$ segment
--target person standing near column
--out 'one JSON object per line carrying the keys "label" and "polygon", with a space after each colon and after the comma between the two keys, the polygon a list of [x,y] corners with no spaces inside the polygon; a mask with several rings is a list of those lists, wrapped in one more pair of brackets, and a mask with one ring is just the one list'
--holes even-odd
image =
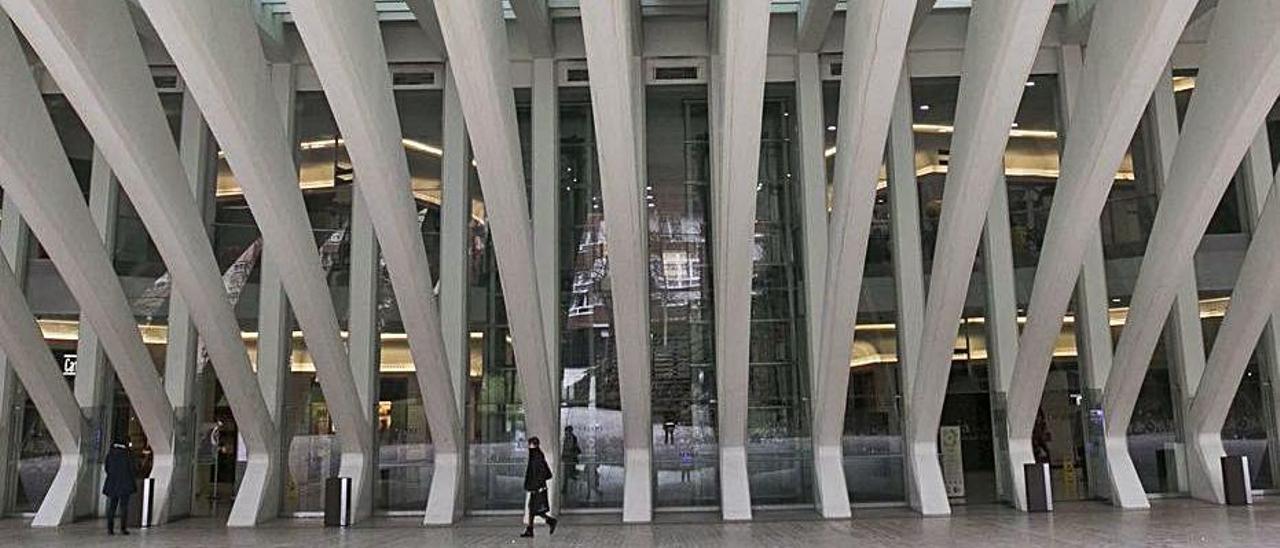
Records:
{"label": "person standing near column", "polygon": [[550,527],[549,534],[554,534],[559,520],[548,514],[550,510],[549,500],[547,490],[547,480],[552,479],[552,473],[540,448],[540,440],[536,437],[530,437],[528,441],[529,449],[529,455],[524,485],[526,490],[530,493],[528,501],[528,524],[526,530],[520,537],[534,537],[533,526],[535,517],[542,517]]}
{"label": "person standing near column", "polygon": [[115,517],[118,507],[120,512],[120,530],[122,535],[130,535],[127,527],[129,499],[136,490],[136,460],[122,437],[117,437],[110,448],[106,458],[104,467],[106,476],[102,493],[109,498],[106,516],[108,533],[113,536]]}

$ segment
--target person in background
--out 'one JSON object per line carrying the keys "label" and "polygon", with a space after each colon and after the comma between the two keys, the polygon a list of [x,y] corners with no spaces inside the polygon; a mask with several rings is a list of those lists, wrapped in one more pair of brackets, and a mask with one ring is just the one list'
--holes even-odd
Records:
{"label": "person in background", "polygon": [[535,517],[542,517],[550,527],[549,534],[554,534],[559,520],[549,515],[550,508],[546,482],[553,477],[552,473],[540,448],[540,440],[536,437],[530,437],[528,441],[529,449],[529,456],[524,484],[525,490],[529,492],[528,513],[529,519],[526,531],[519,536],[528,538],[534,536],[533,527]]}
{"label": "person in background", "polygon": [[580,461],[580,456],[582,452],[572,426],[565,426],[564,431],[564,438],[562,446],[562,459],[565,472],[564,479],[561,483],[561,492],[566,493],[570,483],[576,481],[579,477],[577,466]]}
{"label": "person in background", "polygon": [[135,486],[137,465],[134,457],[123,438],[117,437],[110,448],[106,457],[104,467],[106,476],[102,492],[109,499],[106,513],[108,534],[113,536],[115,515],[118,507],[120,512],[120,530],[122,535],[130,535],[127,526],[129,499],[136,490]]}

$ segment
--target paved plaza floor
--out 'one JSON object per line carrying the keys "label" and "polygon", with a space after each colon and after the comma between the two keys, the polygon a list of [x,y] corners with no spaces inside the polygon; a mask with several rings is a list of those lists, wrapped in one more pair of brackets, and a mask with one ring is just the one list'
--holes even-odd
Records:
{"label": "paved plaza floor", "polygon": [[33,548],[60,546],[230,547],[307,547],[338,546],[380,548],[439,546],[566,546],[599,547],[649,546],[710,547],[929,546],[1280,546],[1280,500],[1263,500],[1251,507],[1224,508],[1187,500],[1154,501],[1149,511],[1122,511],[1098,502],[1062,504],[1054,514],[1026,515],[998,506],[958,507],[951,518],[922,518],[904,509],[872,509],[857,511],[853,520],[822,521],[810,512],[760,512],[752,523],[722,523],[715,514],[659,514],[653,525],[621,525],[615,515],[568,515],[554,537],[541,526],[535,539],[519,539],[518,516],[471,518],[452,528],[424,528],[414,518],[379,518],[348,530],[325,529],[317,520],[280,520],[252,529],[228,529],[212,519],[190,519],[123,537],[106,537],[102,521],[89,521],[54,530],[30,530],[23,519],[0,520],[0,545]]}

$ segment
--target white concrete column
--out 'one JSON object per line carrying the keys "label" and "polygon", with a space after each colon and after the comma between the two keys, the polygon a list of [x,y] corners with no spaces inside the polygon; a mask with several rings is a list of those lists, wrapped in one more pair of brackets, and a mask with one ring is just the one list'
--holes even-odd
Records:
{"label": "white concrete column", "polygon": [[[800,167],[798,179],[802,185],[801,200],[801,228],[803,236],[803,271],[805,275],[805,313],[807,328],[807,355],[814,366],[820,350],[820,327],[826,271],[828,215],[827,204],[827,179],[825,161],[825,120],[822,83],[817,53],[801,53],[796,56],[797,73],[796,82],[796,111],[798,118],[797,145]],[[810,374],[809,394],[817,393],[817,375]]]}
{"label": "white concrete column", "polygon": [[[1266,366],[1277,354],[1272,320],[1280,299],[1280,286],[1274,283],[1274,273],[1280,270],[1280,201],[1271,202],[1265,199],[1274,181],[1267,132],[1265,126],[1258,131],[1240,168],[1240,180],[1246,195],[1247,217],[1253,236],[1238,277],[1227,313],[1219,329],[1205,370],[1186,418],[1188,473],[1191,480],[1191,493],[1195,498],[1220,504],[1225,503],[1221,464],[1225,451],[1222,444],[1221,431],[1245,371],[1256,347]],[[1270,395],[1266,394],[1263,401],[1270,403]]]}
{"label": "white concrete column", "polygon": [[[1077,349],[1077,361],[1080,373],[1085,406],[1089,410],[1100,409],[1102,394],[1111,365],[1112,349],[1109,302],[1104,253],[1099,225],[1095,236],[1089,237],[1075,291],[1076,305],[1074,325]],[[1060,135],[1069,135],[1071,116],[1076,98],[1082,94],[1084,63],[1082,48],[1078,45],[1063,45],[1060,49],[1059,85]],[[1091,497],[1104,496],[1108,493],[1104,460],[1100,454],[1087,453],[1086,458],[1086,475],[1089,479]],[[1086,444],[1101,446],[1103,431],[1091,421],[1084,420]],[[1015,484],[1015,505],[1026,502],[1024,490]],[[1010,468],[1020,464],[1010,460]],[[1026,443],[1028,438],[1023,438],[1020,443]]]}
{"label": "white concrete column", "polygon": [[[172,516],[190,515],[192,479],[195,469],[194,463],[198,417],[196,394],[197,386],[197,356],[200,346],[199,335],[190,315],[189,305],[179,292],[171,292],[167,317],[168,332],[163,379],[167,395],[175,411],[175,490],[172,508]],[[195,100],[188,93],[183,96],[179,155],[197,210],[202,213],[200,223],[207,235],[212,220],[206,199],[215,185],[212,165],[215,158],[212,140]]]}
{"label": "white concrete column", "polygon": [[[380,274],[380,251],[369,209],[363,194],[356,192],[352,204],[350,227],[350,272],[348,292],[347,343],[350,359],[350,365],[361,407],[368,411],[368,419],[359,434],[368,440],[368,451],[365,456],[369,465],[364,468],[365,480],[370,485],[376,485],[378,450],[376,445],[379,357],[378,291]],[[361,498],[354,501],[353,512],[362,518],[372,515],[375,489],[367,489]],[[369,184],[357,170],[354,185],[358,188]]]}
{"label": "white concrete column", "polygon": [[1013,373],[1013,363],[1017,353],[1018,336],[1016,286],[1013,267],[1008,198],[1002,162],[1000,169],[994,176],[997,180],[987,212],[981,240],[983,268],[985,276],[986,326],[986,343],[991,391],[1001,397],[1008,393]]}
{"label": "white concrete column", "polygon": [[[347,144],[356,173],[357,208],[367,207],[367,215],[361,215],[377,234],[408,338],[435,451],[435,469],[426,522],[451,523],[458,514],[458,485],[463,472],[457,454],[462,431],[446,355],[430,266],[419,228],[402,139],[376,11],[371,4],[295,0],[291,3],[295,20]],[[356,334],[356,317],[373,323],[377,288],[377,253],[375,247],[368,262],[369,278],[352,279],[352,335]],[[372,393],[377,372],[375,364],[366,372],[356,372],[358,381],[372,384],[366,392]],[[353,265],[357,264],[356,245],[373,247],[372,231],[353,245]],[[373,401],[366,397],[363,405],[372,420]],[[369,298],[368,303],[355,301],[357,290]],[[364,352],[363,342],[352,341],[352,348]],[[359,267],[364,269],[366,258],[360,257]],[[369,343],[376,349],[376,332]]]}
{"label": "white concrete column", "polygon": [[[258,322],[258,339],[256,349],[256,370],[260,387],[272,419],[280,426],[282,463],[287,461],[290,444],[290,440],[282,422],[285,392],[291,362],[293,320],[284,288],[278,263],[268,242],[264,240],[264,251],[261,258],[259,289]],[[294,65],[287,63],[275,63],[270,66],[270,79],[276,105],[280,112],[287,142],[294,143],[294,127],[296,88]]]}
{"label": "white concrete column", "polygon": [[[1265,127],[1255,139],[1246,156],[1242,181],[1250,229],[1256,235],[1259,230],[1262,212],[1270,191],[1275,185],[1276,177],[1270,173],[1270,146]],[[1269,390],[1264,389],[1263,399],[1264,405],[1269,406],[1268,447],[1273,453],[1280,450],[1280,406],[1280,366],[1280,337],[1276,332],[1275,314],[1260,335],[1257,347],[1260,364],[1260,373],[1270,386]],[[1269,458],[1272,474],[1280,473],[1280,460]]]}
{"label": "white concrete column", "polygon": [[546,296],[541,301],[541,309],[554,407],[559,410],[560,380],[560,277],[559,230],[560,213],[559,134],[559,108],[557,78],[555,60],[551,58],[540,58],[533,61],[532,111],[532,219],[537,279],[540,295]]}
{"label": "white concrete column", "polygon": [[[533,61],[532,110],[532,177],[531,210],[535,256],[535,266],[545,340],[552,407],[555,411],[553,417],[559,432],[561,383],[560,320],[561,314],[559,232],[560,211],[559,136],[558,126],[559,108],[556,66],[553,58],[538,58]],[[550,494],[550,503],[555,514],[559,512],[561,503],[559,491]]]}
{"label": "white concrete column", "polygon": [[446,45],[473,147],[503,289],[518,372],[524,397],[528,435],[541,438],[550,468],[558,471],[559,453],[558,410],[551,406],[553,389],[549,380],[544,329],[542,325],[542,300],[552,296],[542,296],[538,289],[532,233],[511,81],[506,31],[499,4],[485,2],[448,2],[435,5]]}
{"label": "white concrete column", "polygon": [[[1127,450],[1126,430],[1154,349],[1175,299],[1185,299],[1174,318],[1175,368],[1170,372],[1183,387],[1197,386],[1200,367],[1196,360],[1203,360],[1203,351],[1196,355],[1198,319],[1187,318],[1191,266],[1197,246],[1231,178],[1280,90],[1280,1],[1225,3],[1216,10],[1200,71],[1175,153],[1166,170],[1159,208],[1135,286],[1126,325],[1118,344],[1103,403],[1107,421],[1107,449],[1115,504],[1128,508],[1148,506]],[[1162,89],[1156,99],[1171,95]]]}
{"label": "white concrete column", "polygon": [[638,144],[644,125],[643,118],[637,115],[643,95],[637,95],[637,52],[631,39],[639,22],[633,19],[634,11],[623,1],[610,0],[583,5],[582,18],[588,65],[591,76],[592,111],[600,165],[601,187],[608,242],[608,271],[612,301],[613,322],[623,414],[623,437],[625,451],[623,517],[625,522],[649,522],[652,518],[652,430],[650,378],[648,224],[642,173],[643,149]]}
{"label": "white concrete column", "polygon": [[[443,124],[444,154],[442,160],[442,186],[440,264],[440,308],[442,331],[457,410],[461,421],[465,411],[468,368],[470,356],[467,303],[471,216],[467,159],[469,142],[456,82],[450,69],[445,80]],[[459,442],[460,467],[464,466],[467,450],[465,435]]]}
{"label": "white concrete column", "polygon": [[[83,415],[87,417],[92,429],[96,429],[97,446],[88,448],[91,453],[80,472],[83,476],[78,483],[80,491],[76,508],[78,514],[101,515],[107,502],[100,496],[100,487],[105,475],[98,463],[105,455],[114,436],[126,434],[111,431],[115,412],[115,392],[116,382],[112,375],[107,356],[93,327],[82,312],[78,322],[77,357],[77,375],[73,382],[73,391]],[[88,205],[93,224],[110,259],[113,248],[118,208],[119,184],[99,150],[95,148],[91,162]]]}
{"label": "white concrete column", "polygon": [[[6,196],[0,231],[0,348],[5,353],[0,359],[0,374],[15,381],[20,380],[61,454],[58,471],[32,522],[32,527],[55,527],[74,521],[74,506],[80,469],[86,458],[82,450],[83,417],[71,391],[60,374],[60,365],[54,362],[27,303],[23,290],[25,275],[28,234],[14,202]],[[14,409],[20,410],[25,406],[14,399],[18,394],[15,384],[0,385],[5,392],[0,397],[0,404],[4,404],[2,448],[5,470],[16,470],[18,464],[12,460],[17,454],[17,447],[11,447],[8,442],[18,439],[9,429],[10,424],[21,424],[20,419],[9,414]],[[9,497],[18,486],[16,481],[3,492]],[[16,479],[16,474],[5,473],[5,477]]]}
{"label": "white concrete column", "polygon": [[[18,478],[15,472],[18,448],[13,446],[16,439],[15,427],[19,424],[13,412],[21,408],[23,394],[20,389],[20,382],[8,357],[0,347],[0,470],[10,471],[0,475],[0,512],[9,512],[13,495],[18,487]],[[0,211],[0,253],[4,254],[20,288],[25,286],[29,232],[12,199],[4,199]]]}
{"label": "white concrete column", "polygon": [[822,291],[821,347],[812,370],[817,389],[812,396],[815,475],[820,513],[827,518],[849,517],[850,510],[844,473],[842,442],[850,361],[864,263],[880,167],[883,161],[890,122],[891,104],[899,85],[913,8],[909,3],[891,0],[869,0],[853,5],[847,13],[837,139],[838,150],[833,168],[834,201],[829,223],[825,287],[811,287],[811,291]]}
{"label": "white concrete column", "polygon": [[[925,304],[925,295],[918,190],[916,175],[914,133],[912,128],[913,108],[909,66],[904,62],[891,115],[887,149],[888,194],[890,210],[892,257],[895,279],[895,300],[897,308],[897,340],[900,396],[899,407],[903,424],[912,412],[910,402],[915,370],[919,362],[918,356]],[[908,495],[913,497],[918,490],[914,488],[907,488]],[[903,481],[913,481],[910,476]]]}
{"label": "white concrete column", "polygon": [[971,10],[951,148],[951,159],[945,185],[942,210],[921,339],[920,363],[916,372],[911,404],[913,411],[907,425],[909,468],[916,489],[917,510],[926,515],[950,514],[936,449],[938,426],[945,397],[955,338],[966,296],[985,216],[975,215],[989,207],[1001,167],[1008,135],[1054,2],[1037,1],[977,3]]}
{"label": "white concrete column", "polygon": [[997,180],[987,212],[981,242],[983,269],[985,277],[985,328],[993,443],[996,454],[996,491],[999,496],[1013,496],[1008,485],[1011,479],[1007,462],[1008,440],[1006,424],[1008,420],[1007,399],[1017,353],[1018,323],[1018,309],[1012,252],[1010,217],[1006,182],[1002,163],[994,176]]}
{"label": "white concrete column", "polygon": [[348,352],[339,336],[339,325],[317,251],[301,191],[295,184],[282,184],[297,180],[292,148],[280,119],[267,64],[250,7],[239,7],[197,2],[178,3],[146,0],[139,3],[184,76],[184,81],[203,109],[208,123],[223,148],[262,233],[265,248],[275,263],[305,338],[333,422],[342,453],[339,476],[353,478],[353,500],[360,500],[371,486],[365,468],[374,464],[368,461],[370,440],[360,432],[368,429],[371,410],[363,408],[348,361]]}
{"label": "white concrete column", "polygon": [[751,293],[754,263],[756,191],[759,181],[760,136],[762,123],[767,41],[759,38],[769,34],[769,1],[747,0],[718,4],[717,24],[718,78],[720,85],[713,87],[713,101],[719,105],[718,122],[712,127],[711,138],[720,145],[712,158],[713,182],[714,261],[715,291],[715,342],[717,397],[717,439],[720,455],[721,516],[727,520],[747,520],[751,518],[751,500],[747,464],[747,427],[751,324]]}

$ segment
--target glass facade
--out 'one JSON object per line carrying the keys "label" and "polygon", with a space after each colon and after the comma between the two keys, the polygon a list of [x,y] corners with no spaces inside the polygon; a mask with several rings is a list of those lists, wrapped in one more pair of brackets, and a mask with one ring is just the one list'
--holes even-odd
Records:
{"label": "glass facade", "polygon": [[[649,85],[644,90],[643,192],[648,234],[653,505],[659,510],[712,509],[721,506],[715,342],[713,188],[742,182],[713,181],[713,125],[707,84]],[[809,272],[805,271],[796,83],[772,82],[765,87],[752,259],[749,366],[747,463],[752,505],[763,508],[811,506],[813,499],[809,333],[818,319],[805,316]],[[565,452],[558,475],[562,506],[569,511],[619,511],[623,504],[624,463],[621,404],[602,185],[589,87],[558,87],[558,209],[559,416]],[[520,512],[527,450],[524,402],[485,201],[469,149],[465,264],[441,264],[445,92],[438,89],[399,89],[395,98],[419,224],[433,279],[449,268],[466,273],[465,509],[473,514]],[[979,250],[955,343],[941,420],[944,445],[961,465],[943,470],[955,503],[992,503],[1007,499],[1001,462],[1004,403],[987,343],[993,317],[987,284],[1004,276],[986,271],[987,253],[1008,253],[1013,265],[1014,310],[1024,320],[1056,190],[1066,129],[1058,75],[1040,73],[1028,79],[1004,155],[1003,191],[1008,205],[1009,250]],[[892,187],[909,181],[882,168],[873,208],[851,357],[842,446],[847,493],[854,504],[906,504],[907,496],[903,441],[905,407],[900,365]],[[383,261],[376,268],[377,354],[374,511],[422,513],[431,486],[435,449],[398,304]],[[358,181],[324,93],[308,89],[295,93],[294,134],[300,184],[331,295],[345,337],[351,315],[353,192]],[[1105,469],[1088,449],[1099,405],[1077,351],[1073,302],[1054,353],[1032,437],[1036,458],[1049,463],[1056,500],[1104,498]],[[1159,140],[1156,117],[1149,111],[1134,134],[1100,217],[1113,343],[1119,339],[1160,199]],[[311,515],[323,510],[324,482],[339,471],[338,440],[301,332],[291,328],[281,424],[287,452],[281,515]],[[1181,427],[1187,391],[1173,338],[1166,332],[1151,359],[1128,433],[1129,449],[1145,489],[1152,493],[1186,493]],[[930,76],[910,80],[915,178],[926,289],[937,242],[951,150],[960,77]],[[217,152],[210,238],[251,357],[256,361],[263,254],[261,235],[229,164]],[[116,196],[112,260],[158,372],[164,374],[170,292],[167,268],[126,194]],[[234,417],[205,355],[197,376],[192,514],[215,515],[229,508],[243,460]],[[1198,310],[1206,353],[1212,349],[1255,221],[1248,217],[1246,180],[1239,176],[1229,185],[1197,252]],[[1254,488],[1274,487],[1276,424],[1269,355],[1259,350],[1249,364],[1222,432],[1227,454],[1248,456]],[[79,341],[79,310],[38,241],[26,249],[27,298],[58,364],[72,364],[66,379],[73,386]],[[11,512],[33,512],[47,491],[57,464],[57,451],[29,399],[19,391],[13,424],[16,485],[3,505]],[[87,201],[94,160],[93,140],[63,96],[46,95],[46,104]],[[146,440],[126,397],[108,370],[107,391],[93,417],[98,433],[124,432],[145,456]],[[822,82],[828,209],[830,204],[839,109],[839,81]],[[514,89],[526,188],[530,188],[534,133],[530,89]],[[1195,90],[1196,72],[1179,70],[1172,76],[1179,124]],[[181,135],[182,94],[160,96],[175,141]],[[1280,163],[1280,114],[1268,119],[1273,168]]]}

